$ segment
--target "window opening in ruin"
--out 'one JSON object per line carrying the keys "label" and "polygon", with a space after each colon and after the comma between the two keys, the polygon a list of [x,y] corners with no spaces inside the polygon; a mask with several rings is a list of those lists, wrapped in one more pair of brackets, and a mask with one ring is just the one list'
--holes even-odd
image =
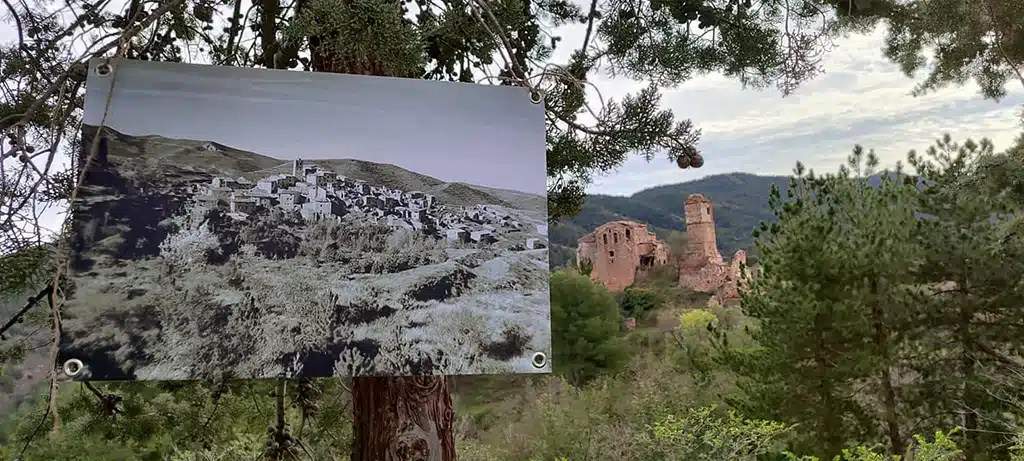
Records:
{"label": "window opening in ruin", "polygon": [[641,256],[640,259],[640,265],[643,266],[647,267],[655,265],[654,264],[654,257],[652,256]]}
{"label": "window opening in ruin", "polygon": [[608,243],[608,236],[606,232],[604,235],[603,233],[603,241],[606,246]]}
{"label": "window opening in ruin", "polygon": [[709,205],[706,209],[707,214],[711,215],[711,208]]}
{"label": "window opening in ruin", "polygon": [[614,257],[614,251],[609,251],[609,257]]}
{"label": "window opening in ruin", "polygon": [[613,239],[615,244],[619,243],[618,242],[618,234],[617,232],[613,234]]}
{"label": "window opening in ruin", "polygon": [[626,229],[625,232],[625,236],[627,240],[631,239],[631,231],[628,229]]}

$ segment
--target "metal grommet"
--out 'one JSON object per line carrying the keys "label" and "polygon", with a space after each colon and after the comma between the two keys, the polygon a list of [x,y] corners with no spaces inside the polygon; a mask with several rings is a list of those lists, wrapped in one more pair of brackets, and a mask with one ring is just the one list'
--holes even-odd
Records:
{"label": "metal grommet", "polygon": [[81,360],[77,359],[70,359],[65,361],[63,365],[63,372],[69,377],[73,378],[77,376],[81,373],[84,368],[84,365]]}
{"label": "metal grommet", "polygon": [[109,75],[112,71],[112,66],[108,63],[100,63],[95,70],[97,75],[101,76],[105,76]]}
{"label": "metal grommet", "polygon": [[535,352],[532,357],[531,363],[534,367],[539,369],[544,368],[547,363],[547,358],[545,353],[541,352]]}
{"label": "metal grommet", "polygon": [[535,104],[539,104],[543,102],[544,95],[542,91],[538,89],[530,89],[530,99],[531,103]]}

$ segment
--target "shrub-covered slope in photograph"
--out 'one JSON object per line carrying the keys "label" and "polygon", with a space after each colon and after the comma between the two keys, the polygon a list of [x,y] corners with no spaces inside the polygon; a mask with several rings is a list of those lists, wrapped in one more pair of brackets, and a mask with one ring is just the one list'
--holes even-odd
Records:
{"label": "shrub-covered slope in photograph", "polygon": [[[550,371],[530,363],[534,352],[550,353],[546,203],[543,196],[443,181],[390,165],[350,159],[325,160],[277,159],[210,142],[127,135],[105,128],[85,184],[74,206],[73,290],[64,309],[61,359],[80,358],[87,368],[79,379],[123,379],[166,380],[237,377],[530,373]],[[97,130],[87,126],[82,144],[90,146]]]}

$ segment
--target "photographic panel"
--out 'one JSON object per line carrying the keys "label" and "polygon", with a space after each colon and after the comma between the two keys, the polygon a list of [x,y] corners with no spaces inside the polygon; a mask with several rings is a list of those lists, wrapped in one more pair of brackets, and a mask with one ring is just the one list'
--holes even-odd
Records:
{"label": "photographic panel", "polygon": [[97,58],[90,63],[79,165],[88,165],[85,180],[72,206],[71,290],[63,310],[60,361],[66,374],[77,380],[183,380],[224,378],[505,374],[550,373],[550,322],[544,110],[524,88],[404,79]]}

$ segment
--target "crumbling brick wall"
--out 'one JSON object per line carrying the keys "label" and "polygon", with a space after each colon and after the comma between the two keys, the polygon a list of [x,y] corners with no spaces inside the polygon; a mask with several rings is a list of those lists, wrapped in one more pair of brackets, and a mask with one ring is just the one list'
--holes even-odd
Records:
{"label": "crumbling brick wall", "polygon": [[612,221],[602,225],[578,241],[577,256],[578,264],[588,260],[591,265],[591,279],[600,282],[612,291],[620,291],[634,284],[637,267],[644,265],[658,265],[668,263],[668,252],[664,242],[658,239],[652,232],[648,231],[646,224],[629,221]]}
{"label": "crumbling brick wall", "polygon": [[745,250],[738,250],[731,260],[729,265],[729,269],[725,279],[716,291],[715,297],[721,305],[726,305],[740,301],[739,289],[744,286],[750,277],[741,266],[747,266]]}

